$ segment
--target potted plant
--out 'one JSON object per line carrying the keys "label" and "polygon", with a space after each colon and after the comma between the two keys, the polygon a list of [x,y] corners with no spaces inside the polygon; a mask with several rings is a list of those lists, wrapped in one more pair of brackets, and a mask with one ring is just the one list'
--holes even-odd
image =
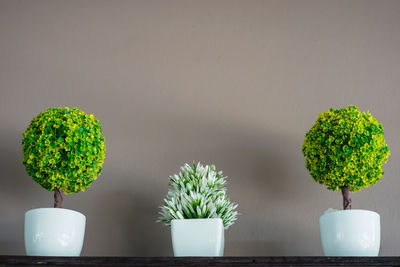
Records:
{"label": "potted plant", "polygon": [[306,133],[302,151],[306,159],[306,167],[313,179],[320,184],[327,186],[327,190],[342,191],[344,211],[330,210],[320,217],[320,228],[322,247],[326,256],[375,256],[379,255],[380,239],[380,217],[376,212],[365,210],[352,210],[350,192],[357,192],[378,182],[383,176],[383,165],[387,162],[390,152],[385,142],[383,127],[370,113],[361,113],[355,105],[339,109],[332,109],[320,114],[316,122],[310,130]]}
{"label": "potted plant", "polygon": [[81,192],[91,185],[101,172],[105,156],[105,148],[101,125],[93,115],[87,115],[82,111],[76,108],[71,109],[67,108],[51,108],[33,118],[29,126],[23,135],[22,145],[23,149],[23,163],[29,176],[42,187],[49,191],[54,191],[54,208],[44,208],[29,210],[25,215],[25,246],[27,255],[38,256],[79,256],[83,245],[86,217],[79,212],[62,208],[63,193],[68,194]]}
{"label": "potted plant", "polygon": [[226,195],[226,189],[224,185],[226,181],[221,171],[217,172],[214,165],[209,166],[207,165],[203,166],[200,162],[192,165],[186,164],[181,167],[180,173],[169,177],[169,186],[171,187],[161,207],[160,216],[160,221],[164,222],[167,226],[171,226],[171,233],[174,256],[222,256],[224,247],[224,230],[233,224],[237,217],[236,204],[232,203]]}

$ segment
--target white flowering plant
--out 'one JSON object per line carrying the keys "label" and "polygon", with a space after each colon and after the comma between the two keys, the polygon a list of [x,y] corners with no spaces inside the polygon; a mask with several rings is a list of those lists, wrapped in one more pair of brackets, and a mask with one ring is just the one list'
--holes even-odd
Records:
{"label": "white flowering plant", "polygon": [[223,176],[222,171],[217,172],[214,165],[209,166],[207,165],[204,166],[199,162],[192,165],[186,164],[180,168],[180,173],[169,177],[169,186],[171,187],[163,203],[160,207],[161,208],[159,221],[164,222],[166,226],[171,226],[171,220],[176,219],[189,219],[212,218],[221,218],[225,229],[232,225],[237,218],[237,204],[231,202],[226,194],[226,189],[224,186],[226,182],[226,176]]}

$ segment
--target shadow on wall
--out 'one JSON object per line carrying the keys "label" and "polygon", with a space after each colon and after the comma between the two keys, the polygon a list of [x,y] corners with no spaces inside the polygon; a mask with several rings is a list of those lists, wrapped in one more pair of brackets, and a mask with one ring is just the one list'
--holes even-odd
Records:
{"label": "shadow on wall", "polygon": [[[159,207],[167,191],[168,176],[177,172],[182,164],[194,160],[208,164],[213,163],[228,176],[228,195],[233,201],[238,203],[240,215],[237,222],[226,233],[225,255],[239,256],[296,255],[307,254],[307,248],[301,245],[306,240],[312,239],[312,234],[318,240],[318,228],[313,227],[315,231],[310,233],[308,221],[302,221],[300,208],[307,191],[303,181],[309,181],[309,177],[298,177],[304,172],[304,160],[301,154],[301,146],[288,137],[241,127],[229,127],[225,125],[211,122],[154,120],[147,121],[155,125],[141,125],[141,129],[148,129],[142,133],[136,129],[136,138],[141,144],[130,143],[131,136],[122,137],[119,141],[127,144],[125,150],[130,151],[138,150],[143,153],[142,157],[146,158],[145,150],[137,147],[157,147],[144,161],[150,161],[162,176],[156,175],[150,169],[132,165],[130,170],[122,170],[114,169],[106,175],[117,181],[132,181],[129,185],[120,184],[108,193],[103,194],[100,201],[90,215],[93,221],[88,223],[85,255],[159,256],[173,256],[169,228],[157,222]],[[124,132],[133,133],[133,128]],[[153,128],[159,131],[148,131]],[[112,158],[109,163],[112,166]]]}
{"label": "shadow on wall", "polygon": [[31,191],[26,188],[34,184],[26,173],[25,171],[25,167],[22,163],[23,158],[21,140],[22,142],[22,136],[20,132],[4,132],[7,128],[2,130],[0,148],[0,166],[2,173],[2,181],[0,189],[1,195],[7,194],[8,196],[13,198],[17,202],[21,200],[24,201],[25,197],[29,197],[36,193]]}
{"label": "shadow on wall", "polygon": [[[136,197],[143,205],[135,205],[132,211],[148,218],[139,218],[137,223],[133,218],[129,223],[135,223],[139,229],[143,227],[138,236],[131,237],[131,242],[142,242],[132,247],[137,247],[137,251],[132,251],[136,255],[146,255],[157,256],[172,255],[169,229],[161,224],[153,224],[157,217],[158,207],[167,191],[166,187],[168,175],[177,173],[182,164],[193,160],[208,164],[213,163],[228,176],[228,195],[233,201],[238,203],[240,215],[237,223],[226,232],[227,237],[225,255],[293,255],[310,254],[311,247],[300,246],[305,239],[318,238],[318,228],[309,225],[308,221],[302,221],[301,206],[308,194],[305,181],[312,183],[304,170],[304,161],[301,151],[301,144],[287,136],[271,134],[266,129],[259,131],[239,126],[228,126],[223,123],[207,121],[187,120],[173,121],[165,119],[149,120],[141,128],[159,130],[142,133],[136,129],[136,137],[142,141],[144,147],[152,145],[157,147],[157,153],[152,153],[147,160],[164,173],[162,177],[150,178],[154,175],[143,170],[142,177],[157,188],[157,192],[164,192],[161,196],[157,196],[158,201],[154,201],[154,194],[151,198],[151,186],[147,187],[150,196],[137,197],[133,192],[131,198],[133,202]],[[127,136],[120,140],[120,143],[131,139]],[[134,129],[127,129],[126,133],[131,133]],[[140,144],[132,144],[131,149]],[[257,218],[252,221],[245,218]],[[161,246],[153,245],[161,242]]]}
{"label": "shadow on wall", "polygon": [[87,215],[88,219],[87,224],[85,246],[81,255],[91,255],[114,256],[124,255],[125,256],[150,256],[169,255],[168,250],[172,251],[169,239],[168,241],[169,232],[160,230],[165,227],[156,222],[158,218],[158,207],[160,203],[155,199],[150,196],[144,191],[142,193],[125,191],[117,191],[107,194],[103,194],[99,202],[96,203],[97,208],[93,208]]}
{"label": "shadow on wall", "polygon": [[[302,203],[307,196],[302,189],[309,178],[299,179],[301,173],[298,168],[304,168],[304,163],[301,153],[301,148],[292,140],[287,137],[268,134],[257,134],[247,135],[243,132],[243,135],[233,135],[218,150],[204,153],[215,153],[220,157],[216,160],[230,178],[228,178],[228,192],[231,199],[240,204],[238,208],[241,215],[235,225],[226,232],[227,237],[226,242],[225,255],[262,256],[297,255],[303,255],[309,253],[305,247],[301,245],[301,240],[307,240],[310,236],[306,225],[300,213]],[[318,231],[313,235],[318,239]]]}
{"label": "shadow on wall", "polygon": [[22,163],[22,148],[21,143],[22,137],[21,132],[14,132],[4,124],[0,134],[0,163],[1,175],[0,198],[0,227],[1,231],[0,238],[0,254],[24,254],[23,231],[24,213],[29,210],[32,203],[28,201],[34,198],[36,192],[41,190],[29,177],[25,172],[25,168]]}

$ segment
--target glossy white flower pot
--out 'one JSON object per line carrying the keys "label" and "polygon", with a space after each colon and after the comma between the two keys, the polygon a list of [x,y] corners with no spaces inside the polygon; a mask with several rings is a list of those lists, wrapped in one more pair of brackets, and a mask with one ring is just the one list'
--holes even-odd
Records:
{"label": "glossy white flower pot", "polygon": [[80,256],[83,245],[85,229],[86,217],[82,214],[72,210],[57,208],[42,208],[30,210],[25,214],[25,244],[26,254],[29,256]]}
{"label": "glossy white flower pot", "polygon": [[320,230],[322,246],[325,256],[378,256],[380,245],[380,217],[378,213],[366,210],[342,210],[324,214],[320,218]]}
{"label": "glossy white flower pot", "polygon": [[171,220],[171,233],[174,256],[223,256],[224,244],[224,228],[222,220],[218,218],[214,219],[191,219]]}

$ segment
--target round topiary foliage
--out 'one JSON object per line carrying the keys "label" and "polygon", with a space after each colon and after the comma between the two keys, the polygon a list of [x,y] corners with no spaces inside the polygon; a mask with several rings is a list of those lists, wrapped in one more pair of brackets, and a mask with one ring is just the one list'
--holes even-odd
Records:
{"label": "round topiary foliage", "polygon": [[169,184],[171,188],[168,193],[161,208],[160,215],[160,221],[164,222],[167,226],[171,226],[171,220],[176,219],[188,219],[211,218],[221,218],[226,229],[233,224],[237,217],[236,204],[232,203],[226,195],[226,189],[224,185],[226,181],[221,171],[217,172],[214,165],[209,166],[207,165],[204,166],[199,163],[195,163],[191,167],[188,163],[181,167],[181,173],[169,177]]}
{"label": "round topiary foliage", "polygon": [[361,113],[356,106],[348,106],[350,107],[339,109],[331,109],[319,115],[317,121],[310,130],[306,133],[302,151],[306,159],[306,167],[315,181],[326,186],[330,190],[336,191],[347,187],[351,191],[359,191],[362,189],[374,184],[382,178],[383,174],[383,165],[387,162],[390,152],[384,140],[384,133],[382,125],[369,113]]}
{"label": "round topiary foliage", "polygon": [[41,186],[47,190],[52,191],[63,191],[67,194],[81,192],[91,185],[101,172],[103,163],[105,158],[105,148],[101,125],[97,119],[92,115],[87,115],[82,111],[76,108],[71,109],[67,108],[54,108],[48,109],[33,119],[27,129],[24,133],[22,142],[24,155],[23,160],[27,173]]}

